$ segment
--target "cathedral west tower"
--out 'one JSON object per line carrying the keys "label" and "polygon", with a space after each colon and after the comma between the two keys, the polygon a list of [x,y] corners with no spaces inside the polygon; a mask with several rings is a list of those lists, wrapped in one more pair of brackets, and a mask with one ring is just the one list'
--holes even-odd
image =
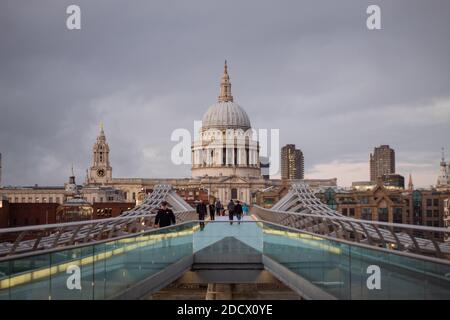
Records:
{"label": "cathedral west tower", "polygon": [[87,184],[104,184],[112,180],[112,168],[109,161],[109,147],[106,141],[106,137],[104,132],[103,125],[101,125],[100,132],[95,143],[93,147],[93,152],[92,165],[89,170],[87,180]]}

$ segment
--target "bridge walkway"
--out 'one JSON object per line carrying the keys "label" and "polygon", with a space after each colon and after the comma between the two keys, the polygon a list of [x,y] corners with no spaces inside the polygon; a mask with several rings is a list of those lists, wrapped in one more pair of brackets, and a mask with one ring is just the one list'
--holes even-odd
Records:
{"label": "bridge walkway", "polygon": [[[136,299],[157,291],[189,273],[194,280],[203,283],[249,283],[257,281],[267,272],[284,283],[305,299],[450,299],[450,263],[444,260],[380,248],[319,235],[247,217],[240,224],[235,220],[231,226],[226,217],[218,217],[217,221],[206,221],[204,228],[196,221],[185,222],[177,225],[103,241],[70,247],[56,248],[43,252],[35,252],[0,259],[0,299]],[[77,281],[72,281],[76,275],[67,271],[80,269],[80,288],[72,288]],[[380,272],[380,282],[370,280],[374,268]]]}

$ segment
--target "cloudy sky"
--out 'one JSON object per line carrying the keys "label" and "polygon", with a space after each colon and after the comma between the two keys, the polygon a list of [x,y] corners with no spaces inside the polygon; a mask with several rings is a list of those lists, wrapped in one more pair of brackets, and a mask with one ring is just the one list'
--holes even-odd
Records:
{"label": "cloudy sky", "polygon": [[[3,185],[59,185],[66,181],[73,162],[78,182],[83,182],[86,169],[90,166],[92,145],[103,120],[111,152],[114,177],[185,177],[190,175],[189,166],[176,166],[170,162],[170,151],[175,144],[169,138],[175,128],[193,129],[193,124],[217,99],[224,58],[228,60],[234,98],[249,114],[253,128],[280,128],[280,144],[294,143],[304,151],[307,178],[337,177],[339,185],[348,186],[352,181],[369,179],[369,154],[376,145],[388,144],[396,150],[397,172],[406,176],[412,173],[415,184],[419,186],[434,184],[439,171],[440,147],[450,148],[450,2],[446,0],[363,1],[235,0],[222,1],[206,0],[135,0],[131,1],[95,0],[47,1],[1,0],[0,6],[0,151],[3,156]],[[369,4],[381,5],[382,30],[370,31],[366,28],[366,9]],[[69,31],[66,27],[66,6],[77,3],[81,8],[81,30]]]}

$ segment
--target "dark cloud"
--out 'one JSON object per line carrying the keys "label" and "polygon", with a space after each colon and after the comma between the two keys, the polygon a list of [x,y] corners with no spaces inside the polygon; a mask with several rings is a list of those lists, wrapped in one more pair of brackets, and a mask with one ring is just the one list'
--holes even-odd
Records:
{"label": "dark cloud", "polygon": [[[448,38],[450,27],[450,4],[447,0],[418,1],[376,1],[382,8],[382,31],[368,31],[365,26],[365,8],[374,1],[261,1],[170,0],[166,1],[47,1],[3,0],[0,5],[0,151],[3,155],[3,184],[62,184],[73,161],[79,182],[90,164],[92,147],[100,121],[104,121],[115,176],[172,177],[189,176],[189,167],[170,164],[171,131],[181,127],[193,130],[193,120],[199,120],[209,105],[216,101],[223,60],[229,59],[234,99],[246,109],[255,128],[281,128],[281,143],[294,143],[304,150],[307,170],[313,175],[332,175],[347,183],[340,163],[347,165],[350,157],[363,162],[376,144],[391,144],[397,151],[397,160],[404,175],[417,172],[423,185],[434,183],[433,167],[437,175],[440,146],[447,146],[450,118],[450,45]],[[74,2],[82,8],[82,31],[68,31],[65,27],[65,8]],[[368,170],[358,180],[367,179]]]}

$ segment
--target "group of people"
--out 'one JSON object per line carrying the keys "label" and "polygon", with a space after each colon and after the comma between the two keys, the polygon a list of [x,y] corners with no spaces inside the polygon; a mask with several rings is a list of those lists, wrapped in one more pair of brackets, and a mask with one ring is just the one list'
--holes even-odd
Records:
{"label": "group of people", "polygon": [[232,226],[233,222],[234,216],[236,216],[239,225],[243,215],[248,215],[248,207],[246,203],[241,204],[239,200],[236,201],[236,203],[231,199],[227,206],[230,223]]}
{"label": "group of people", "polygon": [[199,216],[199,220],[202,221],[200,224],[202,228],[205,224],[203,222],[209,211],[210,220],[215,220],[216,213],[220,216],[224,216],[226,211],[227,211],[230,220],[230,224],[233,224],[233,220],[235,215],[239,223],[243,216],[248,214],[249,209],[246,203],[241,204],[239,200],[236,200],[236,204],[232,199],[227,205],[227,210],[225,210],[220,200],[217,200],[216,203],[211,203],[207,205],[202,200],[197,203],[196,211]]}
{"label": "group of people", "polygon": [[[231,226],[235,217],[237,218],[239,225],[243,215],[248,215],[249,209],[248,205],[246,203],[242,203],[238,200],[235,202],[231,199],[227,205],[227,210],[225,210],[220,200],[217,200],[216,203],[211,203],[206,205],[204,201],[199,201],[196,207],[196,211],[199,217],[200,222],[200,226],[203,230],[205,218],[209,212],[210,220],[215,220],[216,213],[220,216],[224,216],[226,211],[227,211],[230,222]],[[168,207],[168,203],[165,201],[163,201],[160,208],[157,213],[154,222],[155,226],[162,228],[172,225],[176,223],[176,219],[174,214],[172,210]]]}

